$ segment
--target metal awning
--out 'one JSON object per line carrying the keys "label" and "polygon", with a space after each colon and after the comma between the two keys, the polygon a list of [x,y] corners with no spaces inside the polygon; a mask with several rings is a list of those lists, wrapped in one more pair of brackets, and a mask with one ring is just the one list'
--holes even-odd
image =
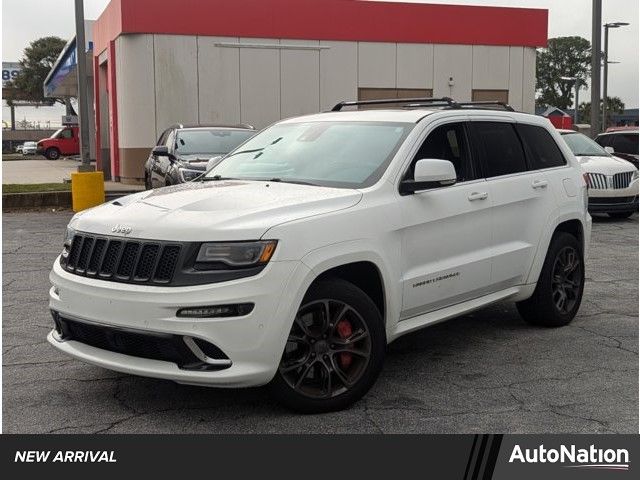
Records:
{"label": "metal awning", "polygon": [[[73,97],[77,97],[78,93],[77,76],[76,40],[74,36],[66,44],[43,83],[44,95],[46,98],[57,97],[55,98]],[[88,41],[86,47],[87,77],[93,77],[93,41]],[[91,38],[92,28],[93,21],[85,21],[85,29],[88,33],[88,38]]]}

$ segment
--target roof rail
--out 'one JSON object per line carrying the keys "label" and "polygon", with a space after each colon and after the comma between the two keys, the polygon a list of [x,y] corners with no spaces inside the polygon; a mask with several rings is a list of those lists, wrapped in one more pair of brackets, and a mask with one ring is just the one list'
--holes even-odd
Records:
{"label": "roof rail", "polygon": [[472,107],[478,106],[481,107],[485,106],[486,107],[500,107],[505,110],[510,111],[516,111],[510,105],[504,102],[496,101],[471,101],[469,102],[456,102],[459,108]]}
{"label": "roof rail", "polygon": [[371,100],[349,101],[343,101],[335,105],[330,111],[336,112],[341,111],[343,107],[350,106],[380,105],[391,104],[409,104],[405,106],[426,106],[435,103],[440,103],[453,108],[457,108],[457,103],[448,97],[435,98],[429,97],[425,97],[423,98],[403,98],[389,99]]}

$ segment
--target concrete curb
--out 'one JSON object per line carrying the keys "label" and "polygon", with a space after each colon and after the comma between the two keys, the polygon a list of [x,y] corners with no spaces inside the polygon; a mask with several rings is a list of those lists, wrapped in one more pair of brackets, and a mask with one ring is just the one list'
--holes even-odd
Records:
{"label": "concrete curb", "polygon": [[40,192],[18,193],[2,194],[2,206],[3,210],[8,209],[47,207],[71,207],[72,203],[71,191],[56,191],[52,192]]}
{"label": "concrete curb", "polygon": [[[72,196],[71,191],[54,191],[52,192],[38,192],[18,193],[2,194],[2,211],[6,210],[27,209],[43,207],[50,207],[71,208],[72,204]],[[110,201],[132,193],[137,193],[134,191],[113,191],[111,192],[106,192],[106,201]]]}

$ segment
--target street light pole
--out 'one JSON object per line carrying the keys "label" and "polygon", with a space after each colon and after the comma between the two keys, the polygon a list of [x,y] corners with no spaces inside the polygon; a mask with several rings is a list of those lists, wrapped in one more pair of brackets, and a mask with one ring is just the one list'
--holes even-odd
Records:
{"label": "street light pole", "polygon": [[79,122],[81,157],[82,163],[77,171],[92,171],[94,170],[90,163],[89,128],[88,113],[89,115],[87,92],[86,58],[85,41],[84,16],[84,11],[83,0],[75,0],[76,48],[77,74],[78,90]]}
{"label": "street light pole", "polygon": [[600,103],[600,80],[601,64],[601,28],[602,6],[602,0],[592,0],[592,48],[591,71],[591,110],[590,114],[591,132],[591,137],[593,138],[600,133],[599,122],[600,116],[598,107]]}
{"label": "street light pole", "polygon": [[608,92],[608,66],[609,62],[608,49],[609,28],[617,28],[629,25],[627,22],[614,22],[610,23],[604,24],[604,43],[603,86],[602,126],[603,130],[607,128]]}

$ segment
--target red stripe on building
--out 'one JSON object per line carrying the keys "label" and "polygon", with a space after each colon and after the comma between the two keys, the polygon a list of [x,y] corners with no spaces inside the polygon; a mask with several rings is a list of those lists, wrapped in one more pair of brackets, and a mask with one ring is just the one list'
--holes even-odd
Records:
{"label": "red stripe on building", "polygon": [[99,55],[107,46],[108,42],[122,33],[144,33],[267,38],[416,43],[522,46],[546,46],[548,14],[547,10],[539,9],[384,2],[357,0],[181,0],[177,3],[173,0],[113,0],[94,25],[95,52]]}
{"label": "red stripe on building", "polygon": [[93,56],[94,90],[93,88],[94,96],[94,108],[95,142],[96,170],[103,170],[101,150],[101,137],[100,100],[100,84],[99,77],[100,73],[99,68],[99,60],[97,56]]}
{"label": "red stripe on building", "polygon": [[109,124],[110,136],[109,140],[111,163],[111,176],[112,180],[119,180],[120,172],[119,144],[118,135],[118,121],[117,98],[116,73],[116,61],[115,42],[111,41],[108,46],[108,53],[107,57],[108,67],[107,80],[109,104]]}

